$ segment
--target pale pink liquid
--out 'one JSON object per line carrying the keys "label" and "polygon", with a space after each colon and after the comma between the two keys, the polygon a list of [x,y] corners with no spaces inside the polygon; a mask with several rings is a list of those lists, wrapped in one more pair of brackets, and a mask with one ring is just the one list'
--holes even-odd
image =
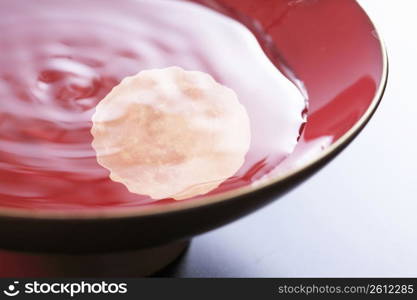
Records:
{"label": "pale pink liquid", "polygon": [[[110,181],[107,170],[97,163],[90,133],[92,115],[96,104],[123,78],[145,69],[160,68],[176,65],[189,70],[198,70],[209,73],[222,83],[235,90],[248,112],[251,120],[252,144],[244,165],[239,172],[210,194],[226,191],[249,184],[271,171],[291,152],[304,122],[303,113],[305,103],[300,103],[300,96],[291,92],[294,86],[285,87],[277,69],[266,57],[249,31],[231,19],[199,6],[181,1],[121,1],[85,0],[60,1],[52,0],[30,1],[1,0],[0,8],[0,206],[39,209],[79,209],[85,207],[117,207],[142,205],[155,202],[148,197],[129,193],[123,185]],[[172,201],[168,199],[158,202],[158,205]]]}

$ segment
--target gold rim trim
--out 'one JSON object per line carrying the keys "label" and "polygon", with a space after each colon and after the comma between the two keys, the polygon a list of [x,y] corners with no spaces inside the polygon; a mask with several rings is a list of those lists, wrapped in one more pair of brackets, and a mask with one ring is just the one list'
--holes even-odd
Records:
{"label": "gold rim trim", "polygon": [[201,207],[223,201],[226,201],[261,190],[267,187],[292,178],[313,168],[351,141],[364,127],[376,110],[383,96],[387,82],[388,76],[388,59],[386,47],[375,24],[359,2],[355,1],[362,10],[365,15],[370,21],[376,32],[376,37],[379,41],[382,58],[382,73],[378,89],[368,108],[361,118],[345,134],[323,151],[314,159],[305,165],[292,171],[268,180],[263,183],[256,186],[247,186],[243,187],[216,195],[190,201],[178,202],[156,206],[145,206],[114,208],[108,208],[101,210],[90,211],[74,210],[44,210],[28,209],[0,208],[0,217],[24,218],[29,219],[52,219],[65,220],[88,219],[92,220],[97,219],[111,219],[157,215]]}

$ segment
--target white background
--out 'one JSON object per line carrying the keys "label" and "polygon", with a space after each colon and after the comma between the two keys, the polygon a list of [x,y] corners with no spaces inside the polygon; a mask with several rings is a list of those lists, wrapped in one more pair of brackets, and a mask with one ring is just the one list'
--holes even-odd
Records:
{"label": "white background", "polygon": [[332,277],[355,276],[417,276],[417,105],[417,0],[361,0],[360,2],[372,17],[384,39],[389,52],[390,70],[388,87],[381,105],[371,122],[354,142],[336,159],[310,180],[279,201],[252,215],[232,224],[194,239],[190,250],[176,266],[165,272],[166,275],[192,277],[252,277],[327,276]]}

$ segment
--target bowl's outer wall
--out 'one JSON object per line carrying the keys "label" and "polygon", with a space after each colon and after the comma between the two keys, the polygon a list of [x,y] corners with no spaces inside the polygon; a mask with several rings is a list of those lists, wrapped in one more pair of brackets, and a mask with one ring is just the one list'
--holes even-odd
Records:
{"label": "bowl's outer wall", "polygon": [[[243,20],[247,16],[257,19],[280,49],[275,52],[267,54],[273,59],[278,59],[291,69],[297,77],[303,81],[309,95],[309,120],[298,148],[307,150],[312,141],[324,137],[330,137],[334,143],[349,131],[369,110],[382,95],[377,95],[378,86],[385,84],[384,74],[383,51],[372,24],[366,15],[354,0],[338,0],[304,1],[282,0],[277,1],[261,0],[226,0],[222,1],[228,8],[217,6],[213,1],[200,0],[196,1]],[[129,250],[160,245],[176,240],[189,238],[227,223],[251,212],[276,199],[314,173],[344,148],[359,132],[370,118],[370,113],[357,130],[348,137],[343,136],[343,142],[332,152],[321,160],[296,174],[263,189],[241,196],[210,204],[197,205],[193,208],[144,216],[82,219],[13,217],[0,216],[0,248],[38,252],[84,253]],[[287,72],[286,67],[280,66],[282,72]]]}
{"label": "bowl's outer wall", "polygon": [[296,176],[280,182],[265,189],[257,191],[251,194],[212,204],[180,211],[139,217],[88,220],[88,219],[71,220],[61,219],[40,219],[36,220],[28,218],[0,218],[0,248],[19,251],[76,254],[103,253],[132,250],[162,245],[181,239],[188,239],[195,235],[200,234],[228,223],[252,212],[277,199],[313,174],[342,149],[341,148],[312,168],[307,169]]}

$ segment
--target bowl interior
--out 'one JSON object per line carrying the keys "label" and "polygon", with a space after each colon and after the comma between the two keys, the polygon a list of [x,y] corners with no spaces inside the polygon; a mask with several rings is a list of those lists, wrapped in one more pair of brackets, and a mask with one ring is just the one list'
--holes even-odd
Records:
{"label": "bowl interior", "polygon": [[[171,7],[174,19],[153,19],[161,30],[168,27],[179,36],[170,35],[158,40],[158,35],[163,35],[162,31],[145,37],[158,51],[159,58],[152,57],[153,49],[143,52],[144,46],[129,42],[125,48],[118,48],[100,40],[93,45],[78,45],[76,36],[68,35],[63,39],[60,34],[60,30],[68,31],[72,24],[61,22],[61,27],[47,37],[41,35],[39,40],[48,39],[55,34],[61,46],[76,50],[83,61],[96,57],[97,61],[87,61],[88,69],[81,71],[94,74],[86,86],[105,79],[106,85],[95,86],[97,91],[87,109],[70,111],[83,116],[83,127],[68,137],[89,136],[89,119],[96,101],[122,78],[135,73],[141,69],[179,65],[188,69],[197,69],[209,72],[219,81],[234,88],[238,93],[251,118],[254,141],[247,161],[238,174],[210,194],[185,201],[198,201],[207,196],[217,196],[246,187],[267,174],[269,178],[284,176],[312,162],[331,146],[349,135],[376,102],[385,71],[384,54],[374,26],[358,4],[352,0],[295,1],[291,0],[270,1],[236,0],[191,0],[240,22],[252,31],[261,46],[249,47],[256,40],[244,34],[240,40],[228,40],[232,33],[241,31],[242,27],[231,26],[219,16],[198,14],[194,17],[190,13],[187,23],[194,18],[197,25],[199,17],[209,20],[210,28],[199,27],[195,32],[187,31],[181,21],[188,11]],[[54,196],[48,200],[33,194],[17,197],[1,196],[0,206],[4,208],[47,210],[91,210],[126,209],[139,206],[160,207],[168,203],[172,206],[180,205],[171,199],[155,202],[147,198],[131,194],[119,184],[108,181],[106,171],[101,168],[92,175],[87,173],[87,179],[73,172],[75,163],[71,162],[70,185],[60,190],[60,178],[66,174],[62,169],[40,177],[28,176],[28,172],[14,173],[12,177],[4,171],[0,174],[7,185],[7,178],[13,178],[12,182],[21,184],[23,189],[38,188],[43,185],[54,190]],[[290,154],[279,135],[274,138],[288,104],[295,107],[295,112],[291,119],[293,123],[288,135],[301,132],[301,136],[295,150]],[[135,9],[142,8],[139,15],[145,19],[161,12],[168,1],[156,1],[151,5],[141,1],[126,1],[120,12],[125,17],[136,18]],[[57,69],[69,66],[62,63],[47,70],[41,65],[34,68],[35,74],[42,84],[51,84],[54,75],[64,73],[68,82],[87,79],[75,71],[67,70],[56,73]],[[83,2],[74,1],[69,4],[64,1],[58,5],[68,11],[77,11],[81,2],[86,15],[95,9],[95,1]],[[89,147],[88,154],[77,168],[82,169],[97,162]],[[118,66],[125,65],[125,67],[102,66],[100,60],[107,60],[117,51]],[[30,5],[20,7],[11,4],[6,8],[18,15],[28,9],[35,9]],[[44,0],[36,9],[46,11],[53,1]],[[103,10],[113,8],[114,2],[109,1],[102,4]],[[112,32],[97,32],[103,35],[112,34],[114,39],[119,32],[114,27]],[[227,30],[231,31],[223,36],[210,36],[210,32],[223,32]],[[299,100],[303,94],[308,100],[308,108],[304,110],[304,102]],[[136,35],[147,32],[147,28],[138,26]],[[102,57],[95,52],[98,44],[104,50]],[[277,102],[276,94],[285,95],[283,103]],[[250,58],[254,51],[258,53],[263,50],[256,60]],[[196,38],[199,29],[204,31],[203,39]],[[38,29],[49,25],[36,21]],[[307,121],[303,126],[303,116],[307,112]],[[280,78],[277,69],[287,77]],[[45,51],[66,51],[49,48]],[[285,85],[285,81],[292,81],[292,86]],[[304,93],[295,93],[295,86]],[[183,1],[169,1],[172,5]],[[145,59],[139,55],[151,55]],[[20,33],[11,31],[10,36]],[[99,189],[99,194],[90,192]],[[124,40],[131,37],[128,32]],[[47,97],[57,97],[56,93]],[[97,22],[104,22],[98,17]]]}
{"label": "bowl interior", "polygon": [[[226,13],[237,15],[244,21],[249,17],[259,21],[258,27],[252,29],[255,33],[260,30],[265,31],[276,45],[275,52],[270,52],[266,49],[268,56],[281,62],[278,66],[289,78],[294,77],[301,81],[307,93],[309,102],[308,111],[308,120],[296,149],[278,169],[281,173],[298,169],[311,162],[324,151],[353,129],[374,103],[384,81],[385,66],[382,45],[375,27],[356,1],[351,0],[333,1],[329,0],[319,1],[293,1],[289,0],[273,1],[251,1],[225,0],[221,2],[229,7]],[[207,3],[211,3],[203,0],[197,2]]]}

